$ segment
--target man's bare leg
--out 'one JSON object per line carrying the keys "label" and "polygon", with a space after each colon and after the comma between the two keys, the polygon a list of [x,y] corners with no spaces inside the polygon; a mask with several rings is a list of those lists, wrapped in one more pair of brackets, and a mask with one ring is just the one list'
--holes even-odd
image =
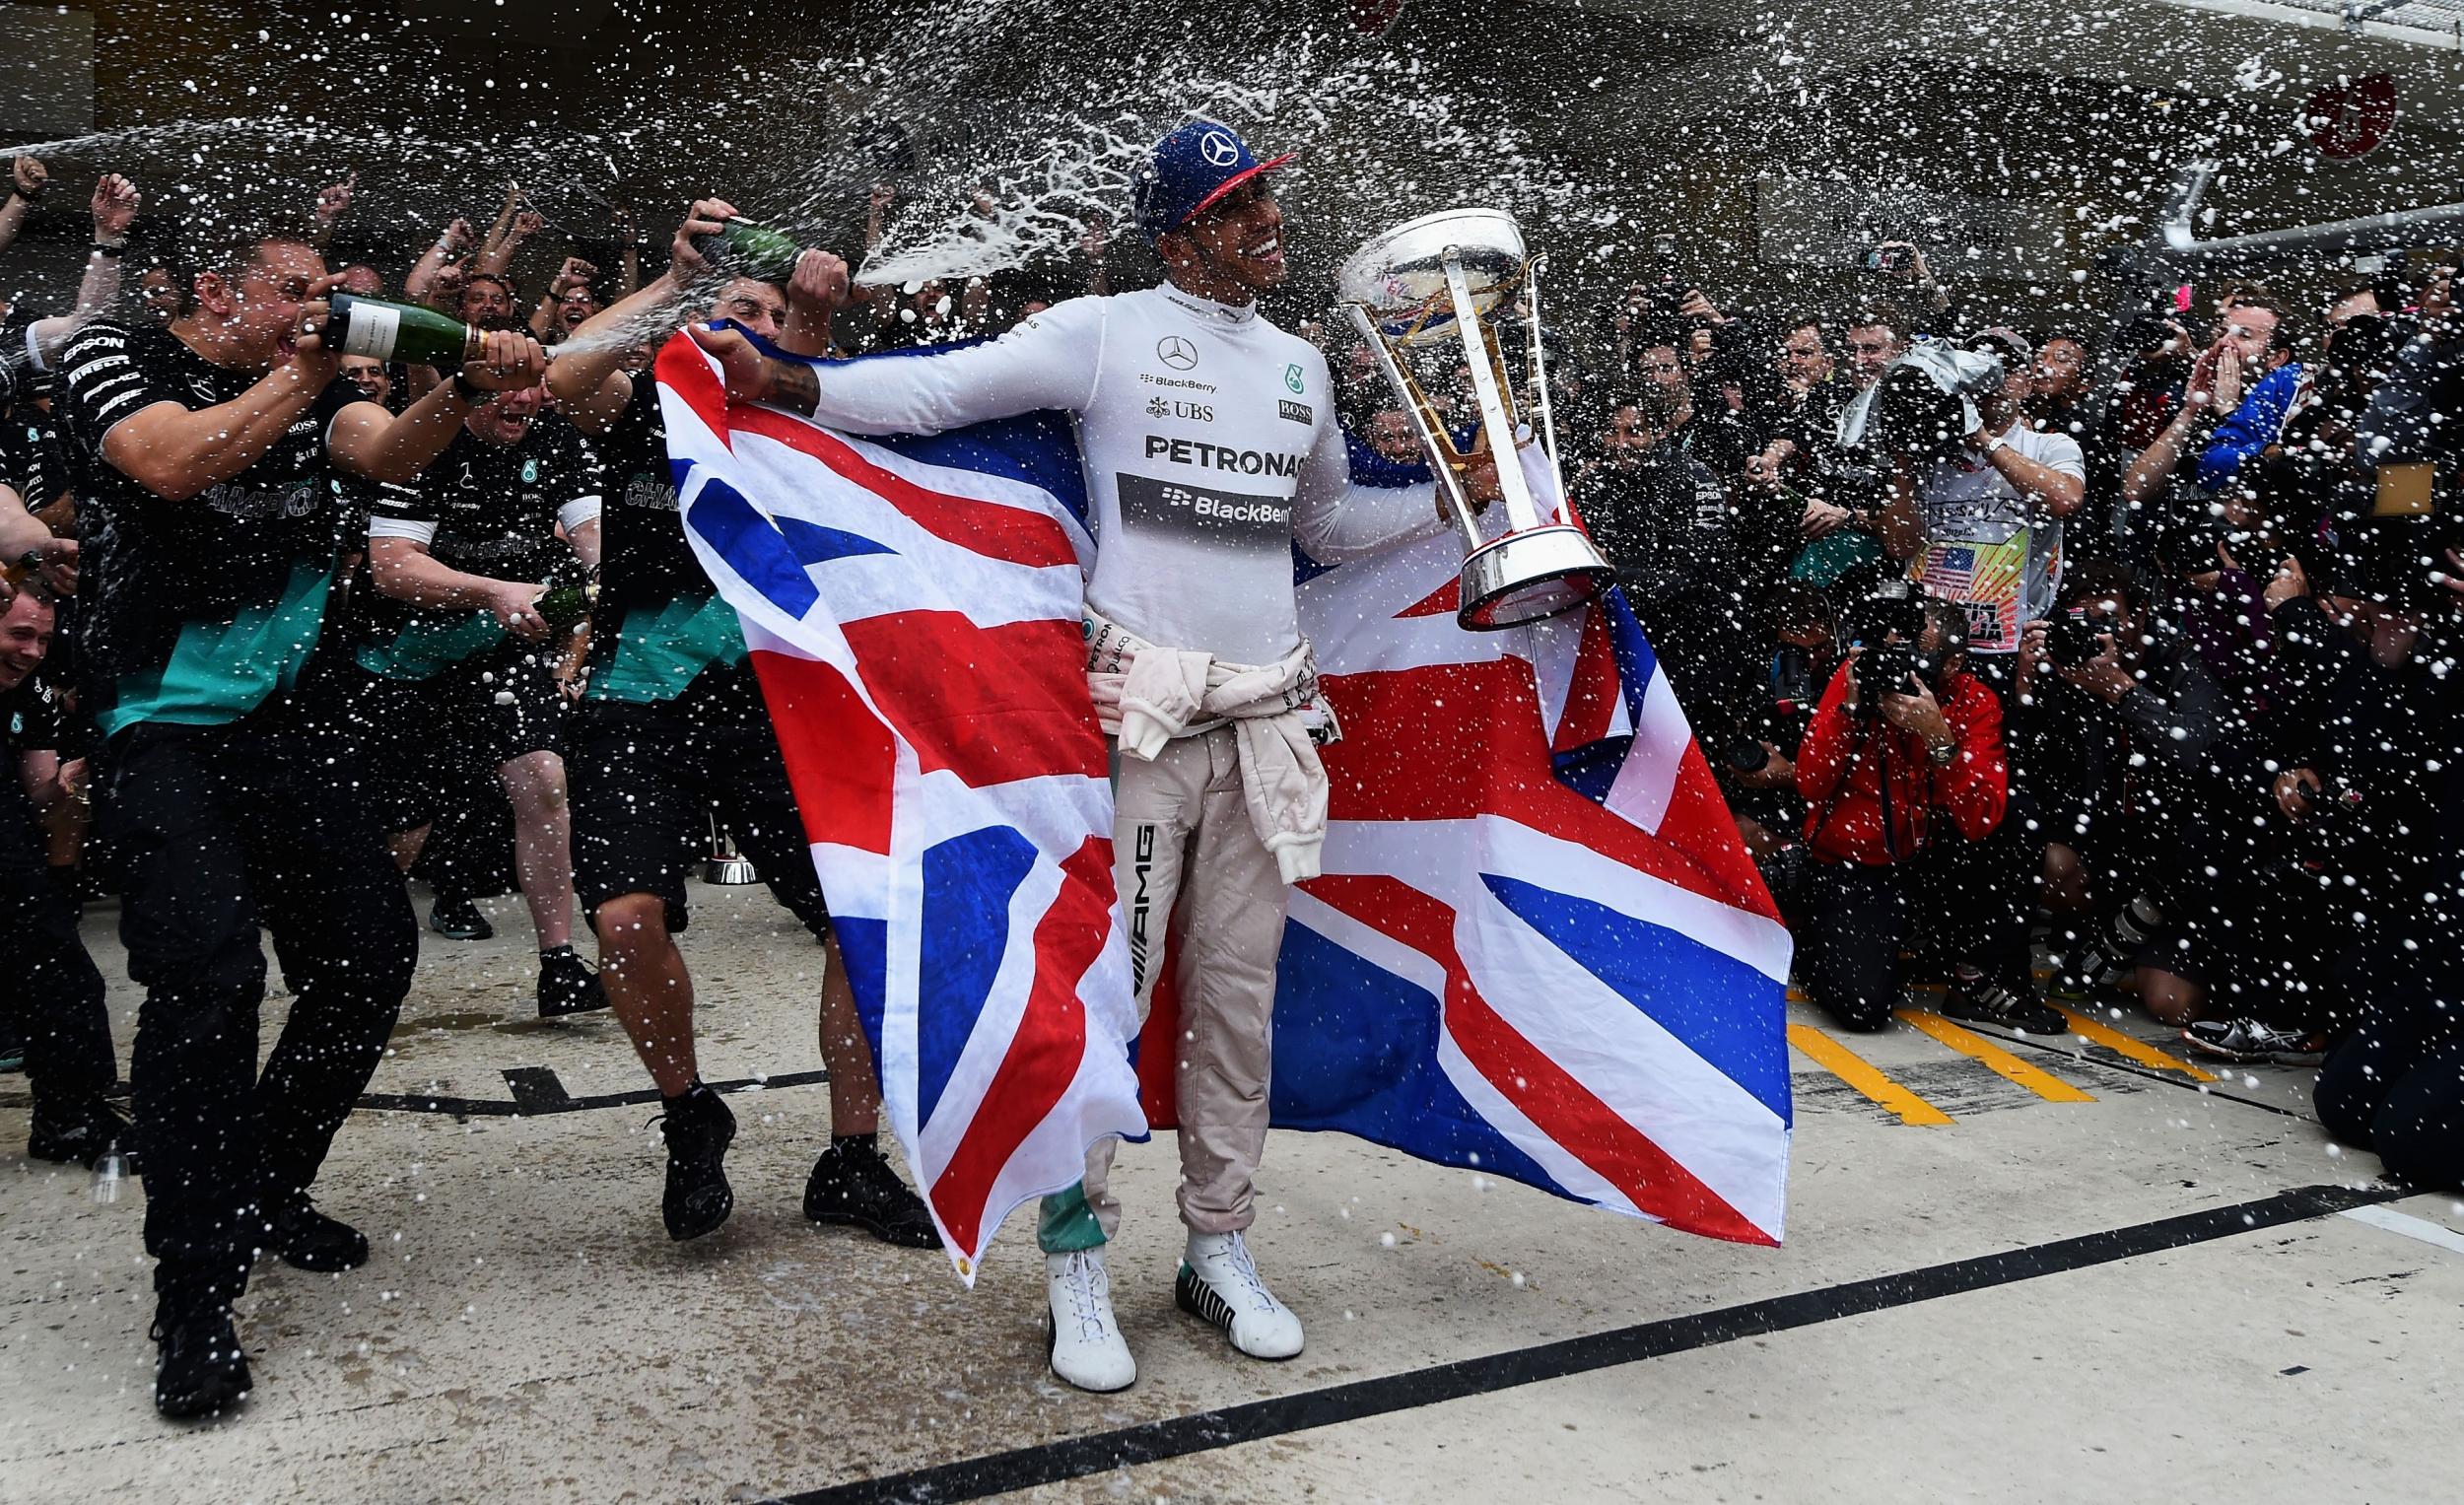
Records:
{"label": "man's bare leg", "polygon": [[732,1210],[732,1192],[723,1172],[723,1155],[736,1130],[733,1116],[719,1097],[699,1081],[693,1031],[693,991],[690,977],[668,924],[665,900],[653,894],[633,892],[601,903],[591,919],[598,936],[606,995],[663,1098],[662,1134],[669,1152],[661,1215],[672,1240],[683,1241],[714,1230]]}
{"label": "man's bare leg", "polygon": [[536,931],[541,960],[537,997],[540,1016],[553,1017],[607,1007],[609,1000],[601,983],[572,948],[572,920],[575,901],[570,810],[565,770],[559,755],[541,750],[507,761],[499,772],[513,812],[517,877]]}
{"label": "man's bare leg", "polygon": [[699,1079],[693,1030],[693,986],[683,959],[667,925],[665,901],[654,895],[636,892],[602,903],[594,917],[602,964],[600,978],[618,1018],[663,1097],[682,1097]]}

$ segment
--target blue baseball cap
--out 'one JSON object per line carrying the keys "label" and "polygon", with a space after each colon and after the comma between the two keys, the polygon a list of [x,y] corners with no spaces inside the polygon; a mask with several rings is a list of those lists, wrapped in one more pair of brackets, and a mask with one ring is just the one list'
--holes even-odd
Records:
{"label": "blue baseball cap", "polygon": [[1299,155],[1291,152],[1261,163],[1232,128],[1199,116],[1173,130],[1154,145],[1147,161],[1132,175],[1132,198],[1138,226],[1151,240],[1188,223],[1250,178],[1289,164]]}

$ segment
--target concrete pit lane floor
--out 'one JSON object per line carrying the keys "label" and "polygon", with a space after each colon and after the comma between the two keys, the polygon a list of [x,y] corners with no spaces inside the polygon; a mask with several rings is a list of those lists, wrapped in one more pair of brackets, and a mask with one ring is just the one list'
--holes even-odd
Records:
{"label": "concrete pit lane floor", "polygon": [[[811,1017],[822,955],[757,888],[697,889],[687,951],[701,991],[705,1077],[735,1082],[734,1218],[693,1245],[671,1245],[657,1222],[662,1160],[647,1080],[610,1015],[543,1025],[531,1017],[532,949],[517,901],[486,901],[499,936],[476,944],[424,936],[421,968],[390,1054],[325,1168],[319,1203],[372,1236],[375,1260],[342,1276],[262,1264],[239,1311],[258,1389],[235,1417],[175,1426],[153,1414],[141,1193],[97,1205],[84,1173],[24,1160],[25,1079],[0,1076],[0,1499],[78,1501],[2455,1501],[2452,1420],[2464,1396],[2464,1206],[2379,1185],[2371,1156],[2337,1152],[2307,1115],[2307,1071],[2259,1066],[2194,1079],[2172,1039],[2141,1017],[2104,1016],[2105,1042],[2021,1043],[1958,1030],[1921,1011],[1882,1036],[1848,1036],[1793,1005],[1797,1132],[1787,1246],[1771,1251],[1692,1239],[1334,1135],[1274,1134],[1253,1243],[1268,1280],[1309,1325],[1306,1353],[1280,1366],[1248,1361],[1175,1307],[1171,1145],[1126,1149],[1116,1180],[1129,1212],[1112,1262],[1116,1302],[1142,1377],[1121,1396],[1080,1396],[1048,1375],[1031,1207],[1012,1215],[971,1294],[937,1252],[904,1252],[800,1219],[800,1186],[829,1129]],[[125,1049],[135,1004],[107,902],[85,920]]]}

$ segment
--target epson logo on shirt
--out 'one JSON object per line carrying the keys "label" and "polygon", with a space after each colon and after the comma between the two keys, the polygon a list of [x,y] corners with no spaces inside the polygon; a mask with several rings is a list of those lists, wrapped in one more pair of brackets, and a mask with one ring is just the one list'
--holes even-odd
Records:
{"label": "epson logo on shirt", "polygon": [[1162,458],[1174,463],[1254,475],[1298,477],[1301,455],[1232,448],[1202,442],[1146,435],[1143,447],[1146,458]]}
{"label": "epson logo on shirt", "polygon": [[1278,401],[1279,418],[1315,427],[1314,407],[1309,404],[1286,399]]}

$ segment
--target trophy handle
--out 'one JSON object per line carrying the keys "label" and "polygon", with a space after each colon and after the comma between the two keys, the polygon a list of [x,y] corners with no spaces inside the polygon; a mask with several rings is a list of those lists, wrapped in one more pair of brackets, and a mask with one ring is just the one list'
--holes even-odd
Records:
{"label": "trophy handle", "polygon": [[1519,458],[1514,422],[1504,400],[1485,320],[1467,311],[1477,308],[1458,252],[1449,247],[1442,264],[1457,310],[1456,327],[1468,363],[1507,514],[1509,533],[1537,526],[1541,522]]}
{"label": "trophy handle", "polygon": [[[1545,367],[1543,328],[1540,292],[1545,260],[1545,256],[1533,258],[1527,269],[1523,292],[1527,301],[1532,376],[1546,453],[1554,460],[1561,454],[1553,419],[1553,403]],[[1568,515],[1573,516],[1571,495],[1559,499]]]}
{"label": "trophy handle", "polygon": [[1362,336],[1394,391],[1400,396],[1432,465],[1437,488],[1468,550],[1484,542],[1456,467],[1447,460],[1454,452],[1451,439],[1432,423],[1428,406],[1414,379],[1396,358],[1386,338],[1364,307],[1356,303],[1345,307],[1357,332]]}

